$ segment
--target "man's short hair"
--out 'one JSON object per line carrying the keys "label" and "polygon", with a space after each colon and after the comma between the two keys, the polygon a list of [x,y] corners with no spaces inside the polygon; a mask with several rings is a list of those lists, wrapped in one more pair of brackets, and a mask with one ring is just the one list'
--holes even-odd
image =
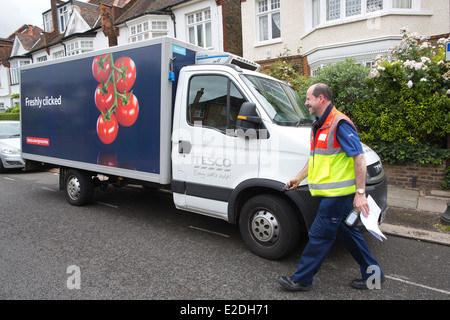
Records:
{"label": "man's short hair", "polygon": [[332,92],[330,88],[326,84],[320,83],[316,83],[312,92],[312,93],[316,98],[320,95],[322,94],[326,100],[331,101],[332,101]]}

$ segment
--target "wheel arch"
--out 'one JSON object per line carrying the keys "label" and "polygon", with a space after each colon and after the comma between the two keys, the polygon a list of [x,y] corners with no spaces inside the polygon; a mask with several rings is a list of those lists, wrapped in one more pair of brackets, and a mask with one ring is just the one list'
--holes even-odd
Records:
{"label": "wheel arch", "polygon": [[239,216],[241,209],[247,200],[259,194],[274,194],[286,200],[293,208],[297,214],[300,224],[308,229],[314,219],[316,211],[311,210],[311,206],[306,204],[310,195],[307,186],[305,190],[297,190],[283,191],[284,184],[278,181],[267,179],[250,179],[239,184],[232,192],[228,204],[228,222],[235,224],[239,221]]}

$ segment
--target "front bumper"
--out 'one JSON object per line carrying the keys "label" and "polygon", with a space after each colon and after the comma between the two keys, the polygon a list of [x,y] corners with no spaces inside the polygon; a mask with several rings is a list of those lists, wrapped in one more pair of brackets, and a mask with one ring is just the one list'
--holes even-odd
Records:
{"label": "front bumper", "polygon": [[24,168],[25,166],[25,162],[21,157],[20,155],[8,155],[1,158],[2,164],[4,169],[13,169]]}

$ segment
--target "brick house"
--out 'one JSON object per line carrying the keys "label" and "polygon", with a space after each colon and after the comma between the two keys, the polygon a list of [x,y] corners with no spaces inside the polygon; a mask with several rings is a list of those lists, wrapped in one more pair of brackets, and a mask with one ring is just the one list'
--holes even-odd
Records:
{"label": "brick house", "polygon": [[[20,66],[30,63],[30,60],[27,56],[27,54],[39,40],[42,35],[42,29],[35,26],[24,24],[6,39],[0,39],[0,112],[1,112],[14,106],[14,101],[11,99],[11,95],[19,92],[18,88],[19,78],[19,70]],[[15,57],[14,59],[10,59],[11,55]]]}
{"label": "brick house", "polygon": [[13,40],[0,38],[0,113],[3,113],[7,109],[11,107],[10,85],[10,81],[9,70],[10,65],[7,59],[10,56],[13,42]]}
{"label": "brick house", "polygon": [[[288,49],[292,52],[290,59],[297,65],[303,74],[310,75],[324,65],[341,61],[348,57],[354,57],[358,63],[369,66],[378,54],[386,54],[389,47],[395,46],[401,39],[400,29],[406,27],[411,31],[426,36],[444,37],[449,35],[450,27],[449,23],[450,5],[449,0],[289,0],[242,0],[242,18],[243,40],[243,54],[245,58],[255,61],[263,65],[271,63]],[[300,54],[295,53],[300,48]]]}
{"label": "brick house", "polygon": [[10,65],[10,87],[7,92],[14,93],[19,93],[18,68],[22,65],[41,62],[100,49],[112,46],[140,41],[166,35],[210,49],[224,51],[242,55],[240,0],[90,0],[85,2],[74,0],[63,1],[57,0],[49,0],[50,9],[42,13],[43,21],[43,29],[32,27],[33,36],[17,32],[12,35],[14,39],[10,56],[7,60]]}

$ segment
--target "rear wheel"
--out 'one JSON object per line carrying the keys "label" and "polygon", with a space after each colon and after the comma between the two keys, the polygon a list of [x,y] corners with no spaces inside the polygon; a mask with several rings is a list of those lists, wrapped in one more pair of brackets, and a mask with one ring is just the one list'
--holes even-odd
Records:
{"label": "rear wheel", "polygon": [[81,206],[89,203],[92,199],[94,191],[94,184],[91,175],[84,171],[71,169],[67,171],[65,179],[65,193],[67,201],[72,205]]}
{"label": "rear wheel", "polygon": [[291,252],[297,244],[299,240],[301,232],[299,221],[294,209],[283,199],[275,195],[258,195],[247,201],[242,208],[239,220],[239,226],[242,238],[251,251],[264,258],[271,259],[279,259]]}

